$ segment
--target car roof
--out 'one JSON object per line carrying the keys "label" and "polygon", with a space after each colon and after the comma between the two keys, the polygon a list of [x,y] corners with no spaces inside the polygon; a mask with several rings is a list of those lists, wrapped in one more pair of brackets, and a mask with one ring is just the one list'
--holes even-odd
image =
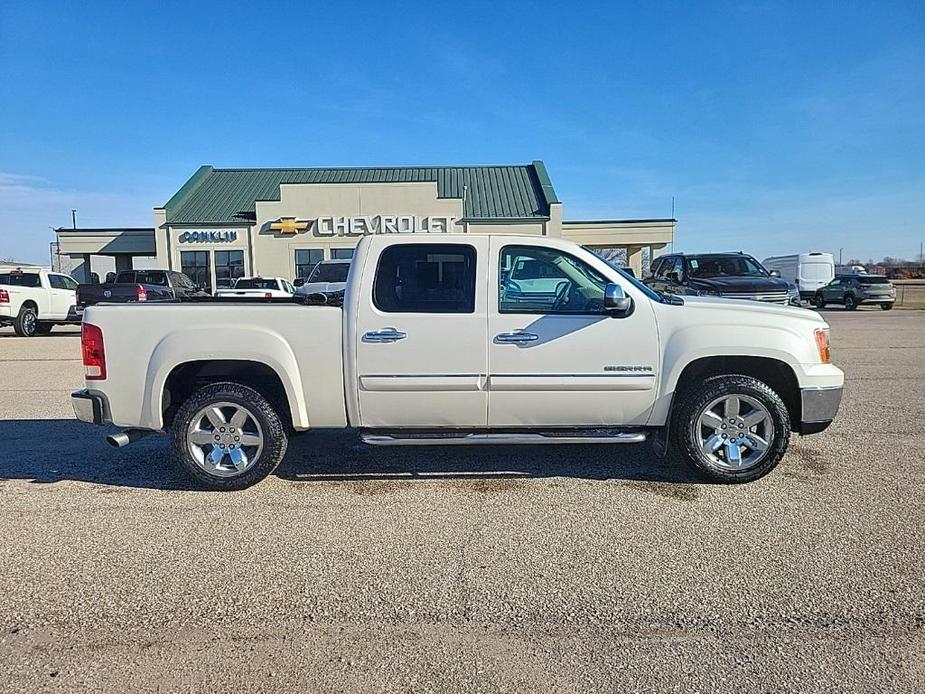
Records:
{"label": "car roof", "polygon": [[676,253],[668,254],[662,257],[675,256],[687,258],[722,257],[728,256],[739,257],[754,257],[742,251],[731,251],[729,252],[694,253]]}

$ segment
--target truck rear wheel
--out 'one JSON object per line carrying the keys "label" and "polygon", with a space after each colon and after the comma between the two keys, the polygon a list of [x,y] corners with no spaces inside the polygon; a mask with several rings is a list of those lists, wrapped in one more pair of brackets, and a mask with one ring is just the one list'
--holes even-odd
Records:
{"label": "truck rear wheel", "polygon": [[36,312],[34,308],[30,306],[22,306],[13,324],[15,334],[22,337],[30,337],[36,334],[36,330],[38,325],[38,321]]}
{"label": "truck rear wheel", "polygon": [[171,431],[171,441],[176,459],[185,472],[203,488],[219,491],[240,490],[257,483],[272,473],[283,459],[288,441],[284,424],[274,408],[260,393],[250,387],[230,382],[210,384],[200,389],[184,402],[175,416]]}
{"label": "truck rear wheel", "polygon": [[763,382],[745,375],[726,375],[713,377],[693,386],[683,394],[672,415],[672,446],[674,455],[708,480],[725,483],[741,483],[756,480],[771,471],[780,461],[787,449],[790,433],[790,420],[786,406],[778,395]]}

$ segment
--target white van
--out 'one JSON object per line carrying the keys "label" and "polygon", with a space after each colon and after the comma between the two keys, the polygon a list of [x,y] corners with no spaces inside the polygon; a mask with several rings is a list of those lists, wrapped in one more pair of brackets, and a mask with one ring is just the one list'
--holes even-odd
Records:
{"label": "white van", "polygon": [[816,290],[832,281],[835,276],[835,268],[834,257],[831,253],[817,252],[811,252],[792,255],[769,257],[762,262],[767,270],[777,270],[782,278],[792,283],[798,288],[801,299],[810,301],[815,296]]}

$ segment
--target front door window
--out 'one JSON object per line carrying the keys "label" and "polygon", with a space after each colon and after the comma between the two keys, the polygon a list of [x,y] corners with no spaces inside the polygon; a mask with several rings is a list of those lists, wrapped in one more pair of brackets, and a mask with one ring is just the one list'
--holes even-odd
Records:
{"label": "front door window", "polygon": [[607,280],[598,272],[580,260],[559,250],[533,246],[507,246],[502,251],[500,259],[499,296],[499,312],[504,313],[537,314],[605,314],[603,299]]}

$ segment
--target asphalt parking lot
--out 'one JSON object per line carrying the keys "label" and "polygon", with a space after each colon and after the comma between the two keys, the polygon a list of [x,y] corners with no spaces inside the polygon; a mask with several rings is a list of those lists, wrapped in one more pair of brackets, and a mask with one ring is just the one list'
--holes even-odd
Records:
{"label": "asphalt parking lot", "polygon": [[67,395],[83,383],[77,334],[58,329],[49,337],[24,340],[0,330],[0,686],[1,691],[308,691],[759,691],[844,692],[925,691],[925,311],[823,311],[833,328],[834,360],[847,371],[846,393],[839,419],[825,434],[799,439],[776,472],[754,484],[732,487],[701,484],[639,447],[368,449],[346,433],[299,436],[277,475],[242,493],[218,494],[193,491],[171,465],[165,438],[152,436],[119,452],[104,445],[103,431],[73,420]]}

